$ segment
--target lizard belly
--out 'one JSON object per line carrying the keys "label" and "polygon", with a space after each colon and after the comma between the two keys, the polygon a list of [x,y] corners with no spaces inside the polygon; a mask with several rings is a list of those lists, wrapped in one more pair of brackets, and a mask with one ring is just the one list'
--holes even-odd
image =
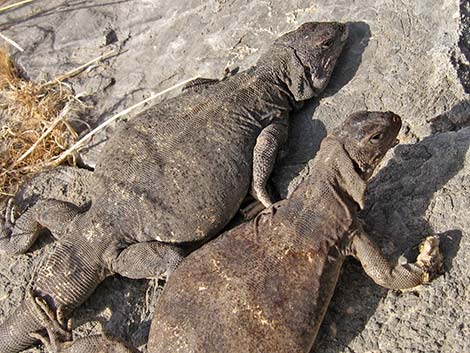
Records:
{"label": "lizard belly", "polygon": [[[274,352],[290,353],[309,352],[334,289],[343,258],[331,262],[327,260],[328,256],[320,251],[287,249],[279,244],[270,244],[260,239],[245,237],[243,233],[251,231],[253,224],[247,224],[223,235],[190,255],[171,277],[160,299],[152,325],[148,347],[151,353],[178,352],[230,353],[241,352]],[[256,236],[263,237],[263,233]]]}

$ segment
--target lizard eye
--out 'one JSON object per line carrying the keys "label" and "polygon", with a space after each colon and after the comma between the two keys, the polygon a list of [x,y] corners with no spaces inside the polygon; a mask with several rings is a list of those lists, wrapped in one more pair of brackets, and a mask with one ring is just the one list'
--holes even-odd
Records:
{"label": "lizard eye", "polygon": [[321,44],[322,47],[326,49],[330,48],[333,44],[335,39],[331,38],[326,40]]}
{"label": "lizard eye", "polygon": [[370,138],[369,142],[372,144],[378,144],[382,138],[383,134],[381,133],[377,133],[375,134]]}

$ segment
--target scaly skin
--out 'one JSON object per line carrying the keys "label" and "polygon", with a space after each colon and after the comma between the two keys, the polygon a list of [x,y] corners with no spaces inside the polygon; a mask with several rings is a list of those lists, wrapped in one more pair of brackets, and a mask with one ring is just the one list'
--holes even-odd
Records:
{"label": "scaly skin", "polygon": [[[189,255],[169,280],[157,303],[147,346],[147,353],[231,353],[248,352],[293,353],[310,352],[335,287],[344,258],[348,255],[356,257],[374,281],[387,288],[406,289],[425,283],[440,269],[442,258],[439,253],[437,237],[426,238],[416,263],[392,266],[362,228],[357,219],[357,212],[362,206],[367,180],[388,149],[393,146],[401,124],[400,118],[393,113],[361,112],[352,115],[346,122],[324,140],[314,162],[313,173],[304,180],[288,199],[275,204],[273,209],[262,213],[252,222],[243,224],[223,234]],[[58,353],[111,353],[113,349],[129,349],[121,343],[111,344],[108,337],[92,336],[58,346]],[[97,347],[106,345],[110,349],[99,351]]]}
{"label": "scaly skin", "polygon": [[[206,241],[219,233],[237,211],[250,187],[250,180],[254,179],[253,192],[267,207],[272,203],[264,189],[279,147],[286,137],[289,112],[301,105],[303,101],[318,95],[326,86],[347,37],[346,26],[338,23],[306,23],[296,30],[280,37],[253,68],[222,80],[199,80],[186,88],[181,95],[152,108],[122,125],[106,145],[93,173],[77,184],[87,186],[85,206],[79,208],[73,199],[58,200],[52,196],[43,195],[15,221],[7,217],[0,235],[0,248],[9,253],[23,253],[31,244],[39,225],[49,228],[60,240],[39,274],[33,288],[35,294],[45,299],[52,308],[64,305],[67,313],[82,303],[106,276],[117,273],[134,278],[156,277],[173,270],[185,254],[179,243]],[[28,332],[44,329],[44,323],[33,314],[28,303],[24,302],[0,327],[0,353],[15,353],[28,347],[34,342]]]}

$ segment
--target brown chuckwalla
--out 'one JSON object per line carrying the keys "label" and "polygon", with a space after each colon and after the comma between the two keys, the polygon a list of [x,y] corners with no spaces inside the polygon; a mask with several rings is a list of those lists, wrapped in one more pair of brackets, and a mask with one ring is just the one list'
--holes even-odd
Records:
{"label": "brown chuckwalla", "polygon": [[[356,214],[363,206],[367,181],[386,152],[394,145],[401,126],[401,118],[390,112],[359,112],[352,115],[323,141],[313,164],[313,174],[307,176],[288,199],[276,203],[271,210],[262,213],[255,219],[226,232],[189,255],[172,275],[158,300],[147,346],[147,353],[257,353],[309,353],[312,347],[335,287],[344,258],[349,254],[360,261],[366,273],[378,284],[391,289],[407,289],[425,283],[441,269],[442,257],[439,252],[437,237],[430,236],[422,243],[416,263],[391,265],[360,225]],[[126,344],[101,336],[94,336],[63,343],[53,332],[52,327],[61,327],[45,303],[38,298],[38,311],[43,313],[44,321],[49,323],[49,333],[56,351],[64,353],[138,352]]]}

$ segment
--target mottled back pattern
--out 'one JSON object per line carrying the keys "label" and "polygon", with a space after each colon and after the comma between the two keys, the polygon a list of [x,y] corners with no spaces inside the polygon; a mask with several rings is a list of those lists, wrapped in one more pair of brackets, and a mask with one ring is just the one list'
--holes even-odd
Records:
{"label": "mottled back pattern", "polygon": [[95,198],[98,207],[115,210],[129,221],[123,226],[131,228],[138,241],[159,240],[170,242],[194,241],[213,236],[233,217],[247,193],[251,180],[254,148],[258,137],[262,130],[271,124],[283,124],[287,127],[288,112],[302,104],[303,100],[316,96],[326,87],[346,37],[345,26],[338,24],[308,23],[278,39],[269,51],[261,58],[255,67],[215,84],[207,84],[200,91],[191,90],[148,111],[128,122],[107,144],[98,163],[93,177],[96,188]]}

